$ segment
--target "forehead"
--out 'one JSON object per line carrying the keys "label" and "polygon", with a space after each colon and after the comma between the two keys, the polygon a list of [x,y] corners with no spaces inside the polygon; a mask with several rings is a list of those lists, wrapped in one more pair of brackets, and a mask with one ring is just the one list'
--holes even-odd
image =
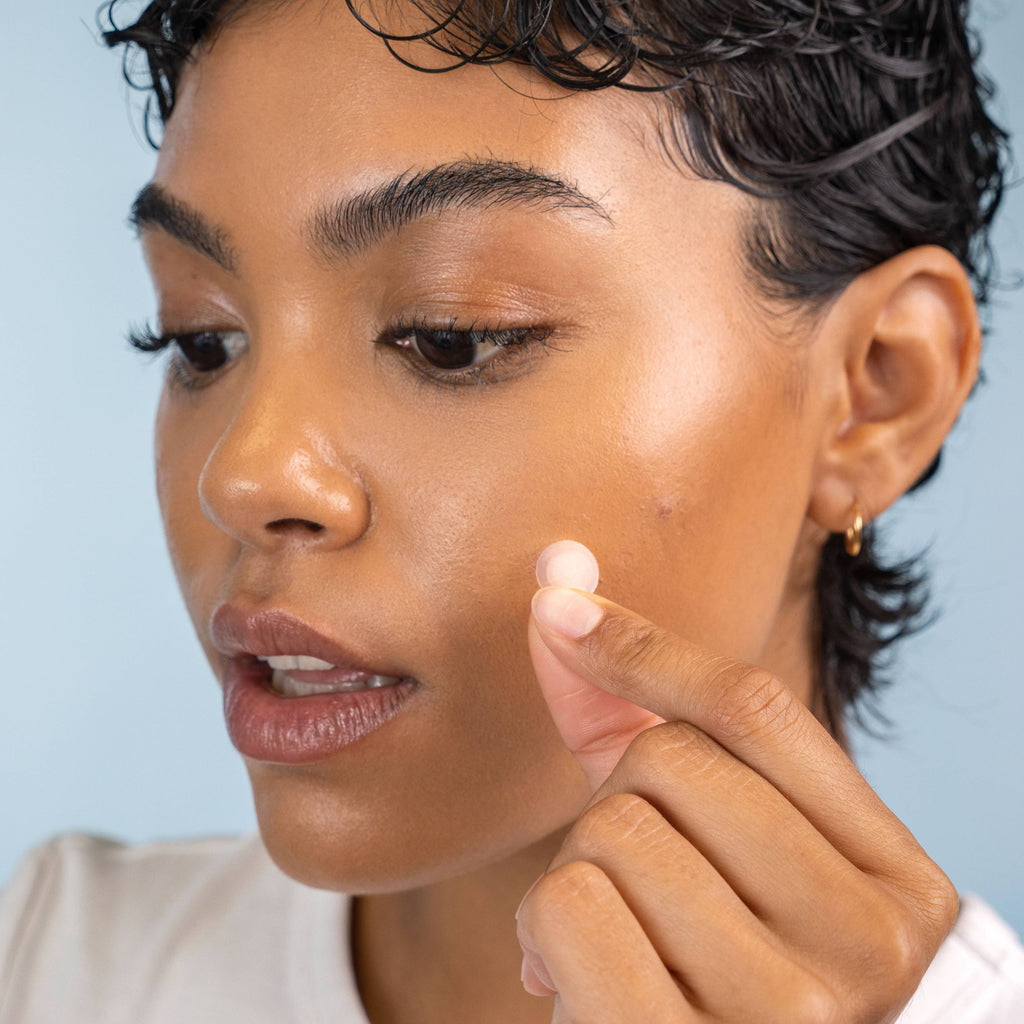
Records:
{"label": "forehead", "polygon": [[[156,177],[201,200],[226,180],[237,182],[256,202],[280,205],[282,199],[344,186],[357,190],[404,171],[471,158],[490,158],[528,165],[568,179],[612,213],[625,202],[645,197],[661,206],[682,182],[682,173],[661,157],[655,134],[652,97],[613,89],[587,93],[563,90],[523,65],[469,66],[433,75],[403,66],[372,33],[359,24],[345,5],[298,2],[234,17],[184,72],[175,111],[167,127]],[[453,60],[422,43],[398,44],[400,56],[427,66],[441,67]]]}

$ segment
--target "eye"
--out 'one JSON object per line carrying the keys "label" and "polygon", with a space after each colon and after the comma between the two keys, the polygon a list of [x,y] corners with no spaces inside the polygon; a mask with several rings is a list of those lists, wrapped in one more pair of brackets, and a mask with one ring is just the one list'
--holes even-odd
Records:
{"label": "eye", "polygon": [[423,321],[395,323],[384,330],[376,341],[405,351],[422,374],[449,383],[484,383],[484,370],[495,382],[498,378],[497,366],[511,371],[510,360],[526,356],[535,345],[543,345],[552,333],[549,329],[532,326],[508,328],[479,328],[474,325],[465,329],[458,329],[453,318],[446,326],[432,325]]}
{"label": "eye", "polygon": [[187,389],[201,387],[207,382],[202,378],[212,375],[235,360],[248,349],[248,339],[243,331],[231,331],[165,332],[158,334],[148,328],[130,329],[128,337],[129,343],[141,352],[154,353],[170,348],[174,349],[167,367],[170,381]]}
{"label": "eye", "polygon": [[172,339],[182,358],[188,365],[189,369],[197,373],[208,373],[219,369],[243,353],[248,345],[245,335],[241,332],[202,331],[198,333],[176,335]]}
{"label": "eye", "polygon": [[437,329],[415,328],[408,336],[417,351],[427,362],[438,368],[452,370],[465,368],[486,360],[501,346],[502,342],[494,337],[497,332],[475,331],[461,331],[450,329]]}

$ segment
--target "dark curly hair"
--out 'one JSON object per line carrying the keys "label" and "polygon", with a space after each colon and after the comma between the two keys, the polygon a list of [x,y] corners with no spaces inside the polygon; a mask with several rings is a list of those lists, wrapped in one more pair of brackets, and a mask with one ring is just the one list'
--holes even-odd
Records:
{"label": "dark curly hair", "polygon": [[[745,240],[747,260],[766,296],[814,310],[838,295],[857,275],[912,247],[933,243],[951,251],[969,271],[980,303],[986,302],[995,272],[988,230],[1001,198],[1008,155],[1007,136],[985,112],[993,88],[977,69],[977,42],[966,26],[967,0],[411,0],[430,27],[415,35],[396,35],[347,0],[351,12],[393,52],[396,40],[420,39],[453,59],[448,68],[417,68],[432,73],[468,64],[522,62],[571,91],[616,88],[652,91],[671,115],[660,123],[665,150],[700,176],[729,183],[760,199]],[[876,527],[868,525],[859,557],[847,556],[843,535],[832,535],[824,546],[817,578],[817,693],[822,714],[838,739],[846,740],[846,717],[879,689],[890,644],[929,623],[927,576],[920,557],[888,565],[880,555]],[[130,83],[148,91],[146,134],[173,115],[179,79],[195,48],[238,12],[269,0],[153,0],[131,24],[118,24],[124,0],[112,0],[102,10],[107,45],[127,44],[124,70]],[[924,485],[938,470],[941,453],[911,489]],[[131,59],[143,52],[145,67]]]}

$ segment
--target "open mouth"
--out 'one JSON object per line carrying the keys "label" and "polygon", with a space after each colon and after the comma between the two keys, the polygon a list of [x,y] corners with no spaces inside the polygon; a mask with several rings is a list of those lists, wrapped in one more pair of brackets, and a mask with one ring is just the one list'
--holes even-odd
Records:
{"label": "open mouth", "polygon": [[286,655],[256,657],[270,670],[269,685],[274,692],[286,697],[305,697],[338,692],[353,692],[395,686],[402,681],[402,677],[375,674],[339,667],[327,661],[308,655]]}
{"label": "open mouth", "polygon": [[224,676],[224,709],[230,738],[241,754],[258,761],[294,765],[318,762],[332,756],[385,725],[407,705],[420,686],[413,677],[394,677],[332,666],[325,668],[292,668],[298,655],[274,655],[273,660],[287,659],[288,669],[271,667],[271,656],[242,655],[229,659]]}
{"label": "open mouth", "polygon": [[296,616],[278,607],[252,610],[226,604],[218,608],[211,620],[211,637],[217,650],[225,656],[223,679],[224,707],[229,734],[236,748],[249,759],[291,765],[315,763],[336,754],[384,726],[409,705],[421,686],[415,678],[404,674],[407,668],[384,657],[364,654],[326,633],[321,633]]}

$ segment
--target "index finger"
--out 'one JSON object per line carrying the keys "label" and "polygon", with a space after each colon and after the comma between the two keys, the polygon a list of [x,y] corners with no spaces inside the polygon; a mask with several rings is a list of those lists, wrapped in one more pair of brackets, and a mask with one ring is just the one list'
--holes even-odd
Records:
{"label": "index finger", "polygon": [[[593,696],[594,688],[661,719],[688,722],[701,729],[778,789],[838,849],[864,869],[888,873],[894,857],[921,850],[910,833],[878,797],[837,742],[793,692],[769,672],[739,660],[716,655],[603,598],[562,587],[546,587],[534,594],[532,621],[545,648],[562,673],[557,685],[563,695],[577,690],[591,705],[602,706]],[[563,705],[558,713],[565,718],[571,710]],[[587,714],[582,700],[576,710]]]}

